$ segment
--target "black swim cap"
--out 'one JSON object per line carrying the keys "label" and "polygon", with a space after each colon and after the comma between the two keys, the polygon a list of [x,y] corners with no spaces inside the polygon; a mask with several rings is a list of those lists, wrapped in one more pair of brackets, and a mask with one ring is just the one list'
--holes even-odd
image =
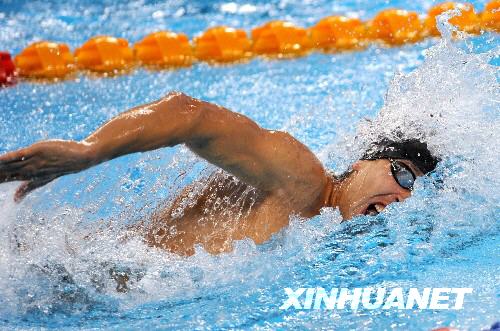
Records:
{"label": "black swim cap", "polygon": [[411,161],[422,173],[426,174],[434,170],[439,160],[439,159],[433,156],[428,149],[427,144],[415,139],[411,139],[399,141],[395,141],[385,138],[379,142],[371,144],[369,148],[361,158],[363,160],[388,159],[405,159]]}

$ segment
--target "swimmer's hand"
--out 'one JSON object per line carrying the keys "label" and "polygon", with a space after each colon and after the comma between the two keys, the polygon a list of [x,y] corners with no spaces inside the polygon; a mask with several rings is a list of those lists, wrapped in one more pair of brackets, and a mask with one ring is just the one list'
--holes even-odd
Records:
{"label": "swimmer's hand", "polygon": [[49,140],[36,143],[28,147],[15,151],[10,152],[0,156],[0,183],[14,181],[25,181],[17,188],[14,198],[16,202],[22,200],[27,194],[35,189],[47,184],[57,178],[64,175],[77,172],[85,169],[93,165],[85,144],[80,142],[60,140]]}

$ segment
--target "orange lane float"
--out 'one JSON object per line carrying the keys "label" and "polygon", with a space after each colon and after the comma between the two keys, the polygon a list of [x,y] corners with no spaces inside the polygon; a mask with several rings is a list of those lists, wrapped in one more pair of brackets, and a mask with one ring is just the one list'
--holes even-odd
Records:
{"label": "orange lane float", "polygon": [[384,10],[368,22],[363,22],[358,19],[339,16],[330,16],[319,21],[315,26],[305,29],[284,21],[272,21],[253,29],[250,41],[245,31],[222,26],[209,29],[193,40],[193,47],[186,35],[165,31],[155,32],[136,43],[132,51],[125,39],[103,36],[99,36],[92,38],[74,52],[74,57],[66,45],[45,41],[32,44],[15,57],[14,62],[17,69],[13,69],[4,53],[0,53],[0,84],[4,84],[18,72],[20,76],[39,78],[62,78],[74,71],[76,67],[98,72],[111,73],[130,68],[136,59],[143,65],[166,66],[182,66],[189,65],[196,60],[211,62],[227,62],[236,61],[256,55],[287,57],[303,55],[312,49],[334,50],[355,49],[366,46],[370,41],[381,40],[390,45],[397,45],[417,41],[429,35],[440,36],[436,26],[436,17],[446,11],[457,9],[462,15],[451,17],[449,21],[463,31],[470,33],[479,33],[481,28],[500,32],[500,0],[492,0],[486,5],[484,11],[478,16],[470,3],[443,2],[431,8],[424,22],[421,22],[417,13],[394,9]]}
{"label": "orange lane float", "polygon": [[500,0],[495,0],[490,2],[486,5],[484,10],[481,16],[481,24],[483,28],[492,30],[500,32]]}
{"label": "orange lane float", "polygon": [[276,55],[280,56],[285,55],[300,55],[306,52],[312,46],[306,29],[298,27],[289,22],[281,21],[273,21],[261,26],[253,29],[251,33],[253,41],[252,51],[257,54],[268,55]]}
{"label": "orange lane float", "polygon": [[311,40],[314,47],[325,49],[351,49],[358,48],[363,45],[363,40],[365,37],[365,28],[361,20],[354,18],[350,18],[342,16],[330,16],[321,20],[314,26],[309,29]]}
{"label": "orange lane float", "polygon": [[120,38],[116,38],[108,36],[98,36],[90,39],[75,51],[76,60],[79,67],[93,71],[100,72],[112,72],[124,70],[130,67],[133,62],[133,51],[129,48],[127,40]]}
{"label": "orange lane float", "polygon": [[0,86],[8,85],[12,85],[16,83],[16,75],[15,66],[9,53],[0,51]]}
{"label": "orange lane float", "polygon": [[410,12],[405,10],[393,9],[388,9],[380,12],[372,21],[368,23],[369,34],[372,39],[379,39],[389,44],[395,45],[399,45],[420,40],[422,37],[423,26],[416,12]]}
{"label": "orange lane float", "polygon": [[167,31],[159,31],[148,35],[134,45],[134,52],[136,57],[142,64],[160,66],[189,66],[193,61],[193,52],[187,36],[181,33],[179,34]]}
{"label": "orange lane float", "polygon": [[21,76],[35,78],[48,78],[52,79],[57,78],[62,78],[74,71],[74,58],[67,45],[45,41],[37,42],[30,45],[19,54],[15,58],[14,62]]}
{"label": "orange lane float", "polygon": [[436,16],[437,16],[449,10],[458,9],[461,13],[461,15],[453,17],[449,20],[449,24],[450,23],[458,28],[459,30],[470,33],[480,33],[480,23],[478,15],[475,12],[474,8],[471,4],[467,3],[462,3],[447,2],[436,5],[429,10],[427,18],[425,22],[426,29],[429,35],[438,36],[439,32],[436,26]]}
{"label": "orange lane float", "polygon": [[243,30],[221,26],[211,28],[206,31],[200,36],[194,39],[194,49],[196,58],[204,61],[227,62],[235,61],[247,58],[251,56],[251,42],[247,36],[246,32]]}

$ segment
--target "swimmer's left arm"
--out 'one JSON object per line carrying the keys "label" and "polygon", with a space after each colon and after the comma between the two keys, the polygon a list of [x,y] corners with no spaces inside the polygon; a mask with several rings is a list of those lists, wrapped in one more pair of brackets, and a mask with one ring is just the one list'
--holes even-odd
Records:
{"label": "swimmer's left arm", "polygon": [[188,134],[199,117],[188,99],[182,93],[172,92],[165,97],[153,102],[133,108],[114,117],[82,141],[58,140],[49,140],[37,142],[32,145],[0,156],[0,183],[19,180],[24,181],[15,193],[15,200],[18,201],[31,191],[46,184],[59,177],[84,170],[98,164],[126,154],[146,151],[168,146],[173,146],[181,142]]}
{"label": "swimmer's left arm", "polygon": [[231,173],[245,182],[270,194],[276,194],[294,201],[293,205],[302,210],[318,198],[325,183],[325,174],[321,163],[309,149],[291,136],[284,132],[266,130],[250,119],[246,117],[214,104],[195,99],[181,93],[173,92],[160,100],[133,108],[114,117],[81,142],[56,140],[38,142],[29,147],[0,156],[0,183],[8,181],[25,180],[16,193],[17,199],[60,176],[81,171],[90,167],[126,154],[146,151],[183,144],[211,163]]}

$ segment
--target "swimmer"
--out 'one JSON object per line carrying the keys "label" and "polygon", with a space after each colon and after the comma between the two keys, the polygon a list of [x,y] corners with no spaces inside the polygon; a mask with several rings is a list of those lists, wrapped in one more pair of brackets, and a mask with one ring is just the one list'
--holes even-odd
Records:
{"label": "swimmer", "polygon": [[[133,108],[113,118],[82,141],[48,140],[0,156],[0,182],[24,181],[17,190],[14,197],[17,202],[30,192],[64,175],[79,172],[106,161],[128,154],[183,144],[198,155],[231,175],[213,174],[201,187],[199,182],[191,184],[166,208],[157,211],[142,229],[145,240],[149,245],[184,255],[194,255],[196,245],[200,245],[207,251],[214,254],[230,251],[234,240],[251,239],[257,244],[263,243],[288,224],[290,215],[308,218],[319,214],[322,207],[337,207],[345,221],[357,215],[377,215],[389,204],[402,201],[409,197],[416,177],[425,175],[434,169],[438,161],[429,151],[425,143],[416,140],[396,141],[384,140],[372,145],[362,158],[354,163],[346,174],[337,177],[331,174],[307,147],[285,132],[264,129],[248,118],[219,106],[193,98],[182,93],[173,92],[157,101]],[[195,200],[189,204],[185,202],[196,190]]]}

